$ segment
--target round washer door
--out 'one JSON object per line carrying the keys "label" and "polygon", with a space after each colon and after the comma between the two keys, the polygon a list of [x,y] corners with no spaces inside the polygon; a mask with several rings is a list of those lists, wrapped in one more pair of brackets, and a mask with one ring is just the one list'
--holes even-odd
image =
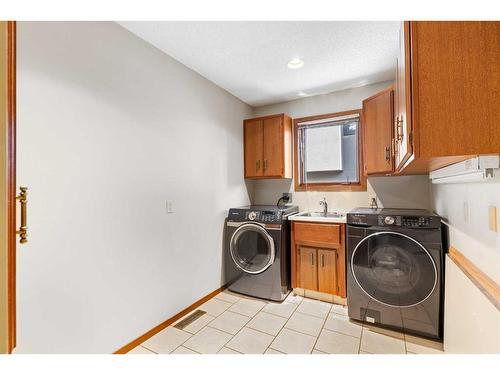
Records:
{"label": "round washer door", "polygon": [[251,223],[241,225],[236,229],[231,238],[230,243],[230,254],[236,266],[245,272],[251,274],[257,274],[263,272],[272,265],[275,259],[275,247],[273,239],[263,227],[257,224]]}
{"label": "round washer door", "polygon": [[351,257],[351,270],[355,280],[360,288],[371,298],[385,305],[396,307],[408,307],[416,305],[428,298],[435,288],[438,278],[436,265],[428,251],[418,242],[412,238],[403,234],[395,232],[378,232],[367,236],[356,246]]}

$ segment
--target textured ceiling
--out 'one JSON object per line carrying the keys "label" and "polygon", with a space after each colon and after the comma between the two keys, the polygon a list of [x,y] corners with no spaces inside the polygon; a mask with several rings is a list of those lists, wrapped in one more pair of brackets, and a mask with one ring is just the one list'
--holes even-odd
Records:
{"label": "textured ceiling", "polygon": [[[399,22],[363,21],[348,22],[342,21],[318,22],[221,22],[132,21],[119,23],[132,32],[252,106],[259,106],[296,99],[299,92],[314,95],[394,79],[395,61],[398,49]],[[302,69],[292,70],[287,67],[287,61],[298,56],[306,62]]]}

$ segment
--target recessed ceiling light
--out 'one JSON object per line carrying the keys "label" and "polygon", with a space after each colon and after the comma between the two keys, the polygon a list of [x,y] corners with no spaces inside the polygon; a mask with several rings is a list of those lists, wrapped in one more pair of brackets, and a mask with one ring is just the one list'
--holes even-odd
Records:
{"label": "recessed ceiling light", "polygon": [[301,91],[297,93],[298,96],[303,97],[307,96],[309,94],[304,93],[306,92]]}
{"label": "recessed ceiling light", "polygon": [[303,67],[304,65],[304,61],[299,58],[294,58],[288,62],[287,66],[291,69],[298,69]]}

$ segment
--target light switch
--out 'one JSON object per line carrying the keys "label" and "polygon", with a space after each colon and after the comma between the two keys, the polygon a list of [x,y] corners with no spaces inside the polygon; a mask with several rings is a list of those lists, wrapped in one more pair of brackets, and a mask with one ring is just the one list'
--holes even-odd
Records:
{"label": "light switch", "polygon": [[489,210],[488,208],[489,214],[489,229],[492,231],[497,232],[497,211],[496,206],[489,206]]}
{"label": "light switch", "polygon": [[167,213],[172,213],[174,212],[173,207],[173,202],[171,200],[167,200],[166,203],[166,207]]}

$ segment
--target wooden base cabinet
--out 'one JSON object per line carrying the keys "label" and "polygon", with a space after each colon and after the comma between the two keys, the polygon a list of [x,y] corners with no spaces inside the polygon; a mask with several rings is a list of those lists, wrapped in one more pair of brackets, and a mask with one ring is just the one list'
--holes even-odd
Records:
{"label": "wooden base cabinet", "polygon": [[244,120],[244,177],[248,179],[283,178],[292,178],[293,169],[292,164],[292,122],[291,118],[284,114],[274,115]]}
{"label": "wooden base cabinet", "polygon": [[291,258],[292,280],[292,287],[306,289],[339,296],[343,298],[346,298],[345,273],[345,224],[332,224],[292,221],[292,254]]}

